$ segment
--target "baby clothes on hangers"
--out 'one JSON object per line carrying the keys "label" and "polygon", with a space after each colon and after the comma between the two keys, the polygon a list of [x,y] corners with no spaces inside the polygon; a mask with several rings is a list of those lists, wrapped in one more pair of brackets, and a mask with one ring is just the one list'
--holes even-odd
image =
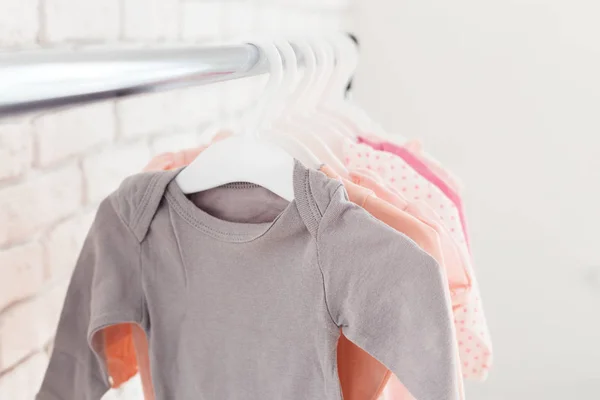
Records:
{"label": "baby clothes on hangers", "polygon": [[[445,267],[454,313],[467,306],[470,298],[471,280],[469,272],[468,259],[463,256],[445,228],[438,223],[437,217],[427,205],[420,202],[408,202],[405,198],[386,187],[378,181],[378,177],[371,170],[365,170],[360,172],[350,171],[350,176],[353,183],[345,183],[351,199],[352,188],[359,187],[372,191],[374,195],[417,218],[424,224],[434,229],[437,234],[443,256],[443,263],[439,263]],[[392,375],[384,389],[382,400],[413,400],[414,398],[396,377]],[[411,234],[400,230],[411,238]],[[327,175],[333,177],[332,173]]]}
{"label": "baby clothes on hangers", "polygon": [[[372,191],[384,200],[415,217],[424,224],[434,229],[438,236],[444,260],[443,265],[445,269],[451,296],[452,307],[455,314],[460,314],[462,309],[469,306],[469,302],[471,298],[471,279],[469,271],[468,256],[462,254],[444,227],[439,224],[436,217],[428,206],[420,202],[409,202],[400,195],[381,184],[375,174],[368,170],[358,172],[350,170],[350,177],[354,183]],[[385,387],[380,400],[415,400],[396,376],[392,376]],[[458,370],[459,375],[463,376],[462,371]],[[458,335],[455,342],[459,342]],[[461,399],[465,394],[461,392]]]}
{"label": "baby clothes on hangers", "polygon": [[[296,163],[294,176],[295,200],[282,206],[278,217],[270,222],[244,223],[221,220],[200,209],[173,181],[177,171],[140,174],[127,179],[116,192],[103,201],[77,263],[65,302],[50,363],[37,399],[72,398],[99,398],[110,386],[103,355],[102,328],[124,322],[137,323],[149,333],[156,398],[284,398],[288,399],[339,398],[339,382],[336,372],[335,349],[341,327],[345,335],[387,365],[419,399],[457,399],[459,382],[453,372],[457,362],[449,336],[453,334],[445,278],[436,261],[403,236],[348,201],[342,184]],[[229,191],[244,190],[247,195],[264,195],[265,188],[236,184],[218,189]]]}
{"label": "baby clothes on hangers", "polygon": [[[382,137],[372,133],[362,133],[356,137],[360,140],[367,139],[371,143],[381,143],[385,142],[397,146],[399,146],[409,151],[421,161],[427,165],[435,174],[457,193],[461,193],[463,189],[462,181],[450,171],[444,168],[439,161],[423,151],[421,140],[415,139],[410,139],[405,141],[401,140],[399,136],[393,135]],[[378,149],[376,145],[374,148]]]}
{"label": "baby clothes on hangers", "polygon": [[435,212],[426,204],[420,201],[416,201],[410,202],[403,197],[390,190],[371,176],[367,175],[368,170],[364,172],[350,171],[350,177],[355,184],[373,191],[376,196],[418,219],[424,224],[430,227],[437,233],[446,268],[453,308],[463,306],[468,291],[470,291],[471,285],[470,267],[468,265],[468,258],[459,249],[447,230],[442,224]]}
{"label": "baby clothes on hangers", "polygon": [[375,150],[364,144],[356,144],[346,140],[344,146],[345,162],[349,170],[368,170],[380,177],[385,184],[401,193],[409,202],[418,201],[423,201],[439,215],[438,219],[454,240],[463,256],[471,281],[471,289],[464,294],[464,298],[460,300],[464,307],[454,307],[454,313],[458,344],[463,374],[465,378],[482,380],[486,378],[492,362],[492,347],[490,339],[489,330],[483,310],[479,288],[475,278],[465,238],[462,232],[459,215],[455,206],[443,193],[438,187],[428,181],[420,175],[407,163],[401,158],[393,154]]}
{"label": "baby clothes on hangers", "polygon": [[375,173],[389,186],[395,189],[409,200],[422,200],[436,211],[444,225],[458,244],[467,248],[465,238],[460,221],[459,213],[454,204],[438,187],[431,183],[423,177],[401,158],[393,154],[376,150],[365,144],[358,144],[348,141],[344,141],[344,161],[349,170],[357,170],[364,169],[371,170]]}
{"label": "baby clothes on hangers", "polygon": [[[104,356],[112,388],[118,388],[133,377],[139,372],[141,377],[145,400],[152,400],[154,396],[150,374],[150,369],[147,351],[147,341],[143,332],[138,325],[125,323],[104,327],[102,336],[105,350]],[[154,156],[143,169],[144,172],[173,170],[187,165],[197,157],[209,145],[205,145],[175,152],[167,152]],[[228,132],[221,132],[212,140],[215,142],[228,136]]]}
{"label": "baby clothes on hangers", "polygon": [[[411,139],[401,146],[409,151],[422,162],[427,165],[432,172],[441,179],[454,191],[459,194],[463,191],[463,186],[462,181],[450,171],[444,168],[441,163],[423,151],[421,142],[416,139]],[[388,142],[394,144],[396,143],[390,142]]]}
{"label": "baby clothes on hangers", "polygon": [[342,178],[327,165],[323,165],[320,169],[321,172],[325,173],[328,177],[339,180],[343,185],[349,196],[349,200],[363,208],[380,221],[411,238],[425,251],[433,257],[439,264],[443,264],[444,260],[438,235],[432,228],[422,223],[417,219],[403,211],[395,207],[388,202],[378,197],[373,190],[358,185],[348,180]]}
{"label": "baby clothes on hangers", "polygon": [[[342,336],[338,345],[338,367],[344,395],[344,399],[353,400],[368,400],[379,398],[385,390],[385,398],[392,400],[410,400],[415,399],[404,385],[382,365],[372,358],[361,349],[354,345]],[[446,274],[447,269],[438,233],[434,229],[418,220],[385,200],[378,197],[375,191],[342,178],[328,166],[324,165],[319,169],[329,177],[340,180],[348,193],[349,200],[361,206],[373,216],[412,239],[424,250],[434,257],[444,271],[447,281],[450,281]],[[459,398],[464,399],[464,391],[460,371],[458,367],[456,371],[460,383],[459,390]],[[451,285],[450,289],[459,290]]]}
{"label": "baby clothes on hangers", "polygon": [[424,162],[407,149],[390,142],[375,142],[363,137],[358,137],[358,143],[363,143],[376,150],[394,154],[400,157],[409,165],[421,176],[441,190],[444,195],[451,201],[458,211],[463,233],[468,247],[469,242],[467,225],[461,198],[455,190],[449,186],[446,182],[433,172],[431,168]]}
{"label": "baby clothes on hangers", "polygon": [[[338,369],[343,394],[345,399],[352,400],[370,400],[376,398],[381,392],[391,373],[387,368],[342,335],[338,343]],[[439,242],[435,232],[415,219],[377,198],[372,191],[344,180],[350,201],[361,206],[384,222],[408,236],[443,265],[443,260],[439,246]],[[135,347],[131,344],[131,335],[128,337],[120,331],[131,332],[121,324],[107,327],[104,335],[107,347],[106,358],[111,361],[109,371],[113,379],[113,387],[117,387],[122,383],[132,377],[138,370],[135,356],[127,358],[127,351]],[[186,165],[198,155],[205,147],[190,149],[175,153],[165,153],[154,157],[144,169],[145,171],[152,170],[178,168]],[[150,393],[152,389],[149,368],[141,365],[139,370],[146,393]],[[331,178],[339,178],[335,172],[327,166],[322,166],[321,171]],[[119,381],[113,377],[122,377]],[[136,325],[132,330],[139,329]],[[120,345],[116,340],[121,340]],[[139,343],[135,348],[140,348]]]}

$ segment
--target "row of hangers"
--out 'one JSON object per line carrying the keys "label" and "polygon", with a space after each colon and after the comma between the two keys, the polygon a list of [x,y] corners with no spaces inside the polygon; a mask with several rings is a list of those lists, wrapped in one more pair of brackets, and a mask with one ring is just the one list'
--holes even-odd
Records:
{"label": "row of hangers", "polygon": [[[357,67],[358,55],[356,43],[345,34],[329,34],[316,37],[306,37],[290,40],[255,41],[250,43],[260,49],[268,64],[269,78],[255,105],[247,109],[237,118],[226,123],[218,122],[203,133],[203,140],[209,142],[218,132],[233,132],[232,136],[214,143],[205,150],[176,177],[176,182],[185,194],[198,192],[235,182],[250,182],[261,186],[289,201],[294,198],[293,181],[294,158],[308,167],[316,169],[326,163],[342,177],[348,177],[348,173],[342,161],[342,140],[356,141],[357,136],[366,132],[382,137],[390,138],[388,134],[360,108],[347,99],[346,88]],[[299,57],[305,68],[299,69]]]}

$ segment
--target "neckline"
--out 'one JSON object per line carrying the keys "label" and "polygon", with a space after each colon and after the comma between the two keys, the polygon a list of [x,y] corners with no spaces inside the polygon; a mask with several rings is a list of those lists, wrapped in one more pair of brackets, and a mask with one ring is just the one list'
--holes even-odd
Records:
{"label": "neckline", "polygon": [[[258,239],[269,234],[279,225],[283,224],[293,209],[297,209],[297,200],[306,197],[305,191],[309,170],[295,159],[293,177],[294,198],[273,221],[264,223],[243,223],[227,221],[217,218],[196,206],[182,191],[174,179],[169,183],[166,194],[167,201],[173,210],[189,224],[203,233],[221,241],[236,243],[247,243]],[[228,185],[249,187],[254,184],[241,182]]]}

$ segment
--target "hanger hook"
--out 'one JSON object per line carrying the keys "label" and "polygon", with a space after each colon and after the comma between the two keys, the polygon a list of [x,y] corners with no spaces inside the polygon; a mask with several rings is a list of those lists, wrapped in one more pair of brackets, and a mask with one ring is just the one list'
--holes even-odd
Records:
{"label": "hanger hook", "polygon": [[351,38],[344,34],[338,33],[326,35],[325,40],[332,45],[336,61],[333,75],[327,90],[330,99],[344,99],[347,85],[355,72],[358,64],[358,53],[355,45]]}
{"label": "hanger hook", "polygon": [[313,50],[315,54],[319,72],[313,86],[312,97],[313,102],[312,106],[316,107],[323,95],[332,76],[335,59],[335,56],[329,43],[325,42],[321,39],[317,38],[310,38],[309,40],[310,46]]}
{"label": "hanger hook", "polygon": [[259,49],[261,54],[261,59],[266,58],[268,64],[269,78],[258,101],[254,112],[250,113],[249,121],[246,125],[247,127],[244,131],[244,136],[257,137],[258,133],[259,127],[264,120],[270,107],[277,100],[279,90],[280,90],[284,74],[283,61],[279,51],[273,42],[263,41],[255,41],[248,44],[253,45]]}
{"label": "hanger hook", "polygon": [[295,45],[303,59],[304,67],[304,74],[300,83],[298,84],[295,96],[292,101],[296,105],[301,107],[306,104],[308,104],[311,90],[317,79],[317,61],[314,50],[305,38],[301,38],[294,41]]}
{"label": "hanger hook", "polygon": [[293,92],[299,75],[298,60],[294,49],[288,40],[280,40],[275,43],[282,57],[285,72],[282,83],[281,98],[276,107],[274,117],[280,117],[290,100],[290,96]]}

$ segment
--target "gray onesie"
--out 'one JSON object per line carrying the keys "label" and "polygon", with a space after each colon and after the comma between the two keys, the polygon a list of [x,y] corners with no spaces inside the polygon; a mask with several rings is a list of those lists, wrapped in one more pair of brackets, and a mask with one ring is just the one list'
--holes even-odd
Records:
{"label": "gray onesie", "polygon": [[75,269],[62,312],[51,360],[37,400],[98,400],[110,387],[103,355],[103,345],[99,331],[108,325],[124,322],[138,323],[149,336],[151,372],[157,400],[341,400],[336,361],[336,344],[342,327],[344,334],[394,372],[418,400],[458,400],[457,360],[454,346],[450,306],[444,276],[436,262],[409,239],[385,225],[349,201],[341,183],[296,162],[294,177],[295,199],[289,203],[262,188],[248,184],[232,184],[186,197],[173,179],[178,171],[137,174],[125,180],[119,189],[102,202]]}

